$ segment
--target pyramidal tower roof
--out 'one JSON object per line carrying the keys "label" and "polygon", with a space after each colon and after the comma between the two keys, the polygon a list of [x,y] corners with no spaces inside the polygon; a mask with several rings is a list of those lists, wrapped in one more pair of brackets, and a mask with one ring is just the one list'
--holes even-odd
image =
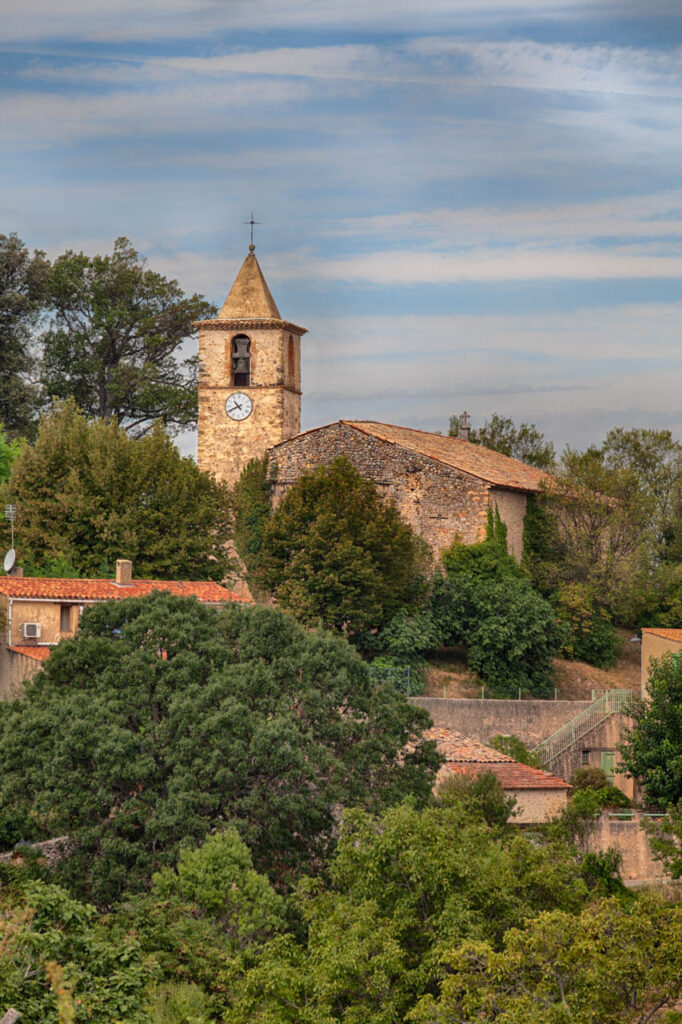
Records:
{"label": "pyramidal tower roof", "polygon": [[253,243],[249,248],[249,252],[219,313],[219,319],[281,319],[279,311],[269,289],[255,255]]}

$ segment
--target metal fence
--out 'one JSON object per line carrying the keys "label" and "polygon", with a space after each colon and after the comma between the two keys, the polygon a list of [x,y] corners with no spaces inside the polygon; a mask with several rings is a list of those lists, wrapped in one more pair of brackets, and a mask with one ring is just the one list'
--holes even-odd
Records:
{"label": "metal fence", "polygon": [[381,684],[388,683],[394,686],[397,691],[410,695],[416,695],[420,688],[419,680],[415,678],[409,666],[376,666],[370,663],[369,668],[370,676],[373,682]]}
{"label": "metal fence", "polygon": [[565,751],[575,746],[579,740],[613,714],[624,712],[632,700],[632,692],[628,690],[614,689],[604,692],[586,709],[535,748],[532,752],[540,757],[543,764],[550,765]]}

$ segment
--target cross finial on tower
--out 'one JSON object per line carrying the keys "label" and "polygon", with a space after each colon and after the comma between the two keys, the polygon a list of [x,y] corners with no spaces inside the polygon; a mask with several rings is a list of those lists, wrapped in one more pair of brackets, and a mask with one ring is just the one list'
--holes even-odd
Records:
{"label": "cross finial on tower", "polygon": [[250,221],[242,223],[250,225],[250,244],[249,248],[252,253],[255,250],[254,239],[254,225],[262,223],[255,221],[253,210],[252,212]]}

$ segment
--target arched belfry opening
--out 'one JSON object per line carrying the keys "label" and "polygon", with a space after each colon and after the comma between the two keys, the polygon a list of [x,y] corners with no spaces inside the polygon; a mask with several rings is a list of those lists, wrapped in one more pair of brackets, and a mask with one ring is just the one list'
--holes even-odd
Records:
{"label": "arched belfry opening", "polygon": [[251,383],[251,341],[246,335],[240,334],[232,338],[231,345],[231,370],[232,384],[237,387],[249,387]]}

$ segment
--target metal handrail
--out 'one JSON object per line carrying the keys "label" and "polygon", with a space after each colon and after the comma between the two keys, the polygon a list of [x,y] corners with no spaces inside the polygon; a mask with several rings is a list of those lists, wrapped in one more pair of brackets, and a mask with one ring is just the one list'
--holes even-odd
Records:
{"label": "metal handrail", "polygon": [[550,765],[565,751],[576,745],[581,738],[599,725],[613,714],[622,712],[632,700],[632,691],[619,689],[607,690],[587,708],[582,711],[573,719],[535,747],[532,752],[539,757],[542,763]]}

